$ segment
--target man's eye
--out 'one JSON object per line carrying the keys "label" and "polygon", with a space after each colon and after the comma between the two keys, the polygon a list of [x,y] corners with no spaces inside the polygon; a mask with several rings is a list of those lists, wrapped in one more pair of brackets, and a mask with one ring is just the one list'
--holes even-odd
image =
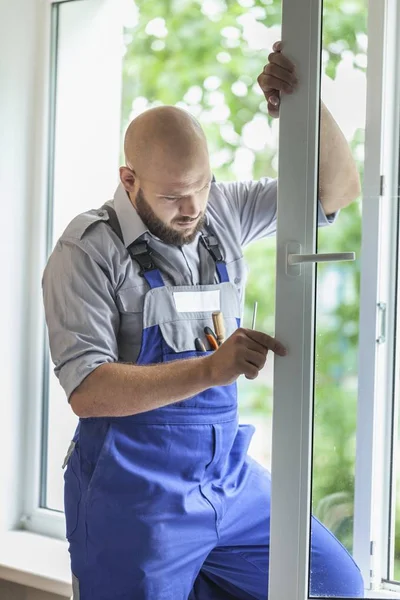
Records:
{"label": "man's eye", "polygon": [[173,197],[164,197],[165,200],[170,201],[174,201],[178,199],[174,197]]}

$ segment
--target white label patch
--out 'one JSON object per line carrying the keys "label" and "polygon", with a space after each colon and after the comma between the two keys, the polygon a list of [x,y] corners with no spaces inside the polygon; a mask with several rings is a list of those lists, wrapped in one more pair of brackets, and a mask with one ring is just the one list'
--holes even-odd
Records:
{"label": "white label patch", "polygon": [[220,311],[220,290],[214,290],[216,291],[192,292],[173,292],[177,312],[181,313],[186,312],[197,312]]}

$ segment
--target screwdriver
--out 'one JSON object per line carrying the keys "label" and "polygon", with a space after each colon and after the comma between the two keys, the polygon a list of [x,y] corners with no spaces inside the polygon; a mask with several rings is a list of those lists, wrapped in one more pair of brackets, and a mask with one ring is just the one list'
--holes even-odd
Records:
{"label": "screwdriver", "polygon": [[207,327],[204,328],[204,332],[206,335],[207,339],[213,350],[217,350],[219,346],[214,333],[211,328]]}
{"label": "screwdriver", "polygon": [[256,321],[257,312],[258,302],[256,301],[255,300],[254,305],[253,312],[252,325],[251,329],[253,330],[255,329]]}
{"label": "screwdriver", "polygon": [[215,329],[217,342],[219,346],[220,345],[225,341],[225,327],[223,315],[221,311],[217,311],[219,312],[213,312],[212,314],[213,324]]}
{"label": "screwdriver", "polygon": [[196,338],[195,341],[195,347],[198,352],[205,352],[207,351],[205,346],[201,339],[200,338]]}

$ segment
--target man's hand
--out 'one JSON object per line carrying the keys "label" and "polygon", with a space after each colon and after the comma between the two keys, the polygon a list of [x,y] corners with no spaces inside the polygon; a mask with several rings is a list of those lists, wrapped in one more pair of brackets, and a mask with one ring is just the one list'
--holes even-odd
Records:
{"label": "man's hand", "polygon": [[283,345],[274,338],[264,333],[249,329],[239,328],[221,345],[219,349],[205,359],[209,362],[212,386],[224,386],[233,383],[241,374],[245,375],[247,379],[255,379],[266,362],[268,351],[271,350],[280,356],[285,356],[287,352]]}
{"label": "man's hand", "polygon": [[263,92],[268,104],[268,112],[274,119],[279,117],[280,98],[281,92],[291,94],[296,89],[298,82],[293,63],[281,53],[282,47],[282,41],[277,41],[273,46],[273,51],[268,57],[269,64],[265,66],[262,73],[258,76],[257,80]]}

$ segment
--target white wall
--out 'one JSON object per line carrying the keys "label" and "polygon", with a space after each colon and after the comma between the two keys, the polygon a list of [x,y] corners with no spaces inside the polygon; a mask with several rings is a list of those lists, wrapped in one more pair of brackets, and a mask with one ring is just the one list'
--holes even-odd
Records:
{"label": "white wall", "polygon": [[28,247],[31,216],[30,200],[35,160],[33,149],[36,104],[38,100],[34,83],[36,78],[35,56],[37,52],[39,13],[41,2],[32,0],[0,0],[0,132],[0,201],[3,224],[0,239],[0,254],[2,258],[0,296],[0,419],[2,431],[0,438],[0,531],[11,527],[17,523],[20,517],[21,505],[19,492],[25,448],[22,427],[22,399],[28,392],[20,375],[20,365],[27,366],[27,346],[24,334],[28,327],[28,317],[26,307],[29,280],[28,273]]}

